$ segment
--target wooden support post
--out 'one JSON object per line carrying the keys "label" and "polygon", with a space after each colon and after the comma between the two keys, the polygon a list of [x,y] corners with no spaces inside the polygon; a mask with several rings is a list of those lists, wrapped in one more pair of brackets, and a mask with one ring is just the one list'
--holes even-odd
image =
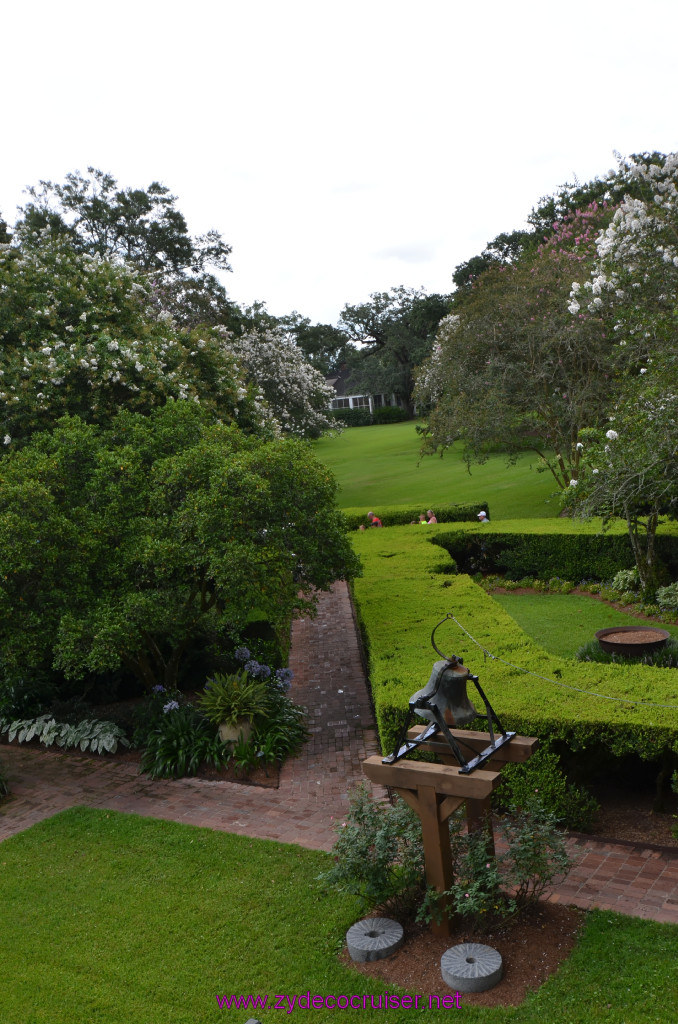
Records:
{"label": "wooden support post", "polygon": [[[491,793],[500,782],[500,772],[480,769],[462,775],[457,764],[437,764],[401,760],[392,764],[383,764],[381,757],[374,755],[363,762],[363,772],[372,781],[395,790],[417,814],[421,820],[427,884],[441,893],[447,891],[453,883],[453,865],[449,834],[448,817],[465,802],[468,828],[470,832],[488,828],[489,853],[494,853],[491,812]],[[498,751],[496,757],[498,764],[528,760],[537,744],[537,739],[515,737]],[[489,735],[464,731],[462,735],[481,751],[490,741]],[[441,923],[432,922],[432,932],[445,937],[450,935],[449,915],[444,907]],[[422,745],[446,760],[450,750],[448,745],[437,741]]]}
{"label": "wooden support post", "polygon": [[[447,819],[440,821],[438,799],[434,786],[421,786],[417,788],[418,804],[418,811],[421,822],[427,884],[440,893],[447,891],[453,883],[453,867]],[[431,928],[434,934],[448,937],[450,933],[450,924],[447,908],[444,903],[441,908],[442,914],[440,921],[433,920]]]}

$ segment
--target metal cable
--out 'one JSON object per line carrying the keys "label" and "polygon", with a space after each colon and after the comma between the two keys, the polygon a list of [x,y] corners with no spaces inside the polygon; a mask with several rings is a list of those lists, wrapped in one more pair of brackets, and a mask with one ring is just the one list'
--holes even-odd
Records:
{"label": "metal cable", "polygon": [[542,675],[513,664],[500,657],[494,655],[475,639],[457,619],[453,614],[448,613],[447,618],[453,620],[456,624],[469,638],[473,643],[483,651],[484,656],[504,664],[518,671],[567,689],[586,695],[614,702],[624,703],[646,707],[653,707],[667,709],[678,710],[678,705],[663,704],[646,701],[637,701],[626,698],[614,697],[583,689]]}

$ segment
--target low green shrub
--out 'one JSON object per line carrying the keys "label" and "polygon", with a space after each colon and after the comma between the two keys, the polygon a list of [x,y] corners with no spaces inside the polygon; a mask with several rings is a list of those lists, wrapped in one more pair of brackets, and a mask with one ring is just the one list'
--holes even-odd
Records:
{"label": "low green shrub", "polygon": [[329,417],[348,427],[370,426],[372,423],[372,416],[368,407],[360,407],[335,410],[329,412]]}
{"label": "low green shrub", "polygon": [[332,850],[335,862],[331,870],[319,876],[320,880],[340,891],[359,897],[363,914],[383,904],[411,905],[420,901],[425,891],[424,856],[420,821],[414,811],[400,798],[396,798],[393,804],[378,803],[374,801],[366,785],[362,784],[351,792],[346,820],[337,822],[336,827],[337,838]]}
{"label": "low green shrub", "polygon": [[222,743],[215,730],[197,710],[189,705],[180,706],[176,701],[170,701],[167,706],[162,718],[147,736],[141,762],[141,771],[149,774],[151,778],[176,778],[195,775],[202,763],[215,768],[226,767],[231,759],[231,746]]}
{"label": "low green shrub", "polygon": [[384,406],[373,409],[372,420],[374,424],[386,424],[390,423],[403,422],[412,418],[408,411],[398,406]]}
{"label": "low green shrub", "polygon": [[619,570],[612,579],[610,585],[613,589],[622,592],[628,591],[635,592],[640,588],[640,579],[637,567],[632,567],[634,568]]}
{"label": "low green shrub", "polygon": [[292,702],[283,692],[271,691],[268,700],[266,716],[255,728],[251,738],[251,743],[259,757],[267,764],[283,761],[298,752],[310,735],[306,726],[306,712],[304,708]]}
{"label": "low green shrub", "polygon": [[630,657],[616,653],[605,652],[596,639],[592,639],[581,646],[575,653],[576,660],[584,662],[592,662],[600,664],[634,665],[645,665],[663,668],[678,668],[678,640],[673,637],[669,637],[665,645],[661,648]]}
{"label": "low green shrub", "polygon": [[439,918],[441,902],[444,898],[455,914],[472,922],[477,930],[485,931],[522,913],[540,899],[554,880],[567,874],[571,866],[571,860],[567,852],[564,833],[558,829],[556,818],[537,801],[533,801],[519,809],[513,808],[496,824],[496,830],[505,842],[505,852],[497,856],[492,855],[488,834],[482,830],[469,834],[458,827],[452,837],[454,884],[442,896],[429,889],[418,919]]}
{"label": "low green shrub", "polygon": [[678,615],[678,581],[657,589],[655,597],[656,602],[662,611],[674,615]]}
{"label": "low green shrub", "polygon": [[494,795],[494,806],[501,811],[506,811],[511,807],[523,808],[532,806],[536,801],[564,827],[584,832],[590,831],[600,806],[586,789],[569,783],[561,766],[559,756],[545,745],[540,746],[526,763],[505,765],[501,771],[502,783]]}
{"label": "low green shrub", "polygon": [[[418,516],[429,507],[425,502],[417,506],[413,505],[401,506],[382,506],[376,505],[371,509],[381,520],[384,527],[411,525],[418,525]],[[484,502],[470,504],[458,504],[436,505],[434,509],[438,523],[467,522],[477,522],[477,513],[482,509],[488,510],[488,505]],[[348,508],[343,510],[349,530],[356,530],[362,525],[368,526],[367,519],[367,509]]]}
{"label": "low green shrub", "polygon": [[[555,818],[535,802],[519,810],[514,809],[498,823],[498,830],[507,842],[507,851],[498,857],[490,851],[489,837],[484,831],[468,833],[464,816],[458,811],[449,818],[454,883],[445,896],[456,913],[465,918],[471,917],[481,926],[515,915],[539,898],[557,875],[566,873],[570,864],[562,834],[556,827]],[[420,820],[414,811],[398,797],[393,804],[376,803],[364,783],[351,793],[346,819],[337,823],[333,867],[319,877],[326,885],[359,897],[363,914],[386,905],[396,914],[406,908],[418,908],[418,918],[427,920],[439,916],[441,895],[425,888],[424,855]]]}
{"label": "low green shrub", "polygon": [[115,753],[119,745],[126,746],[130,745],[122,729],[113,722],[84,719],[76,724],[57,722],[49,713],[30,719],[9,721],[5,719],[0,720],[0,733],[5,732],[10,743],[15,739],[20,743],[29,742],[33,739],[38,739],[46,748],[55,745],[66,749],[77,747],[83,752],[88,751],[99,754],[104,753]]}

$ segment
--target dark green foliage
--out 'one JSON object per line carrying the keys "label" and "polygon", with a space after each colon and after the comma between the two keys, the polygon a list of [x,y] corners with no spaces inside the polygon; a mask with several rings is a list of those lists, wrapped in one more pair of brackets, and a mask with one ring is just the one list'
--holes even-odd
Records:
{"label": "dark green foliage", "polygon": [[[610,579],[620,568],[631,569],[635,564],[632,550],[625,534],[605,533],[598,535],[539,533],[539,525],[535,522],[533,532],[516,534],[489,532],[469,534],[459,532],[436,535],[436,542],[447,549],[464,572],[502,572],[515,581],[528,576],[547,580],[556,576],[572,581],[595,578],[601,580]],[[676,537],[661,535],[656,538],[657,556],[670,570],[678,561],[678,545]]]}
{"label": "dark green foliage", "polygon": [[206,682],[205,689],[197,701],[200,710],[207,720],[217,726],[223,723],[235,727],[241,718],[250,721],[267,715],[269,700],[269,690],[265,682],[249,677],[246,669],[228,675],[216,674]]}
{"label": "dark green foliage", "polygon": [[352,792],[346,820],[337,823],[337,838],[332,851],[336,862],[331,870],[320,876],[323,881],[341,891],[360,897],[362,909],[366,912],[387,902],[411,902],[413,898],[420,899],[424,890],[424,858],[420,822],[416,814],[399,797],[392,805],[375,803],[366,785],[362,784]]}
{"label": "dark green foliage", "polygon": [[196,709],[187,705],[166,712],[148,736],[141,762],[141,770],[148,773],[152,778],[176,778],[195,775],[202,762],[216,768],[226,767],[231,757],[231,748],[221,742],[214,729]]}
{"label": "dark green foliage", "polygon": [[412,410],[413,371],[431,351],[436,330],[441,320],[450,311],[451,297],[438,294],[426,295],[423,291],[399,286],[389,292],[373,293],[367,302],[356,305],[346,305],[341,313],[340,326],[361,347],[352,360],[351,389],[353,394],[394,394]]}
{"label": "dark green foliage", "polygon": [[56,692],[53,674],[39,669],[12,670],[0,660],[0,717],[8,720],[35,717],[50,707]]}
{"label": "dark green foliage", "polygon": [[361,408],[354,408],[334,410],[330,411],[328,415],[332,418],[343,424],[347,427],[353,427],[370,426],[372,423],[372,415],[367,407]]}
{"label": "dark green foliage", "polygon": [[[381,520],[384,527],[406,525],[417,522],[420,513],[426,511],[426,505],[416,505],[383,506],[377,505],[371,509]],[[434,510],[438,523],[451,522],[477,522],[477,513],[482,509],[488,512],[488,506],[486,502],[481,501],[473,504],[444,504],[435,506]],[[358,509],[350,508],[343,510],[349,529],[355,530],[362,524],[367,525],[366,512]],[[447,535],[437,532],[431,535],[432,541],[449,550],[447,539]],[[442,544],[440,538],[446,538]]]}
{"label": "dark green foliage", "polygon": [[89,166],[87,178],[77,171],[67,174],[64,184],[43,181],[27,190],[32,200],[22,211],[25,218],[16,225],[20,234],[39,233],[46,227],[69,238],[75,248],[105,259],[122,260],[154,274],[202,272],[208,264],[229,271],[228,259],[231,249],[216,231],[208,231],[204,236],[193,238],[189,235],[185,218],[175,207],[176,198],[160,182],[153,182],[145,189],[119,188],[116,179],[110,174]]}
{"label": "dark green foliage", "polygon": [[499,810],[506,810],[512,806],[522,809],[538,803],[564,827],[585,832],[590,831],[599,807],[597,801],[583,788],[577,787],[570,783],[561,767],[558,755],[549,749],[547,742],[524,764],[508,764],[502,768],[502,784],[495,794],[495,804]]}
{"label": "dark green foliage", "polygon": [[0,800],[9,793],[9,785],[8,780],[1,762],[0,763]]}
{"label": "dark green foliage", "polygon": [[0,636],[3,658],[13,672],[52,666],[74,680],[123,668],[137,676],[147,690],[158,684],[176,688],[184,658],[200,639],[209,635],[213,647],[229,648],[229,639],[244,629],[253,608],[282,634],[293,615],[311,608],[317,591],[359,567],[346,539],[344,519],[334,506],[335,482],[302,442],[290,439],[265,441],[223,424],[206,425],[206,417],[194,402],[169,403],[145,416],[120,411],[106,431],[75,418],[62,418],[52,432],[37,435],[22,449],[3,456],[0,483],[0,558],[5,568],[0,584]]}
{"label": "dark green foliage", "polygon": [[372,416],[372,422],[375,424],[385,424],[405,421],[411,418],[411,414],[404,408],[397,406],[384,406],[374,409]]}
{"label": "dark green foliage", "polygon": [[271,690],[268,699],[268,709],[265,719],[256,726],[251,739],[251,744],[266,764],[284,761],[287,757],[295,755],[310,735],[306,726],[306,714],[305,709],[294,703],[284,694],[279,691]]}
{"label": "dark green foliage", "polygon": [[237,742],[232,745],[228,744],[228,748],[232,753],[232,762],[237,775],[246,775],[255,769],[259,763],[259,754],[256,748],[252,742],[244,739],[241,735]]}
{"label": "dark green foliage", "polygon": [[575,655],[576,660],[586,662],[594,662],[604,664],[610,664],[631,665],[636,664],[651,665],[663,668],[678,668],[678,640],[670,636],[665,645],[661,648],[632,657],[603,651],[595,638],[580,646]]}

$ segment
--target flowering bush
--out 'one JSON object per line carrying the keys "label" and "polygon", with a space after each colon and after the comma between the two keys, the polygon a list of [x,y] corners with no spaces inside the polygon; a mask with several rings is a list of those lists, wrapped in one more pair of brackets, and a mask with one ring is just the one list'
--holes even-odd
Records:
{"label": "flowering bush", "polygon": [[199,403],[214,417],[260,431],[271,418],[242,374],[218,331],[177,333],[170,318],[151,309],[145,281],[135,270],[75,251],[61,238],[34,248],[19,249],[9,245],[0,246],[0,397],[2,412],[0,431],[6,447],[25,440],[36,430],[50,428],[62,414],[76,414],[91,422],[107,425],[121,407],[144,414],[172,399]]}
{"label": "flowering bush", "polygon": [[303,437],[316,437],[323,432],[337,427],[327,412],[335,390],[326,383],[322,374],[312,366],[293,339],[281,331],[270,329],[263,331],[253,330],[241,336],[225,336],[225,344],[273,416],[281,431]]}
{"label": "flowering bush", "polygon": [[494,444],[513,455],[525,450],[535,451],[561,489],[577,480],[582,451],[578,435],[581,428],[599,422],[611,390],[610,355],[615,339],[598,316],[589,313],[573,319],[565,307],[573,275],[586,276],[596,254],[595,232],[610,219],[611,212],[605,203],[594,203],[555,222],[541,245],[530,249],[514,261],[492,265],[456,295],[454,312],[441,321],[432,354],[418,372],[414,398],[423,409],[430,409],[425,450],[441,449],[461,439],[467,461],[483,461]]}

